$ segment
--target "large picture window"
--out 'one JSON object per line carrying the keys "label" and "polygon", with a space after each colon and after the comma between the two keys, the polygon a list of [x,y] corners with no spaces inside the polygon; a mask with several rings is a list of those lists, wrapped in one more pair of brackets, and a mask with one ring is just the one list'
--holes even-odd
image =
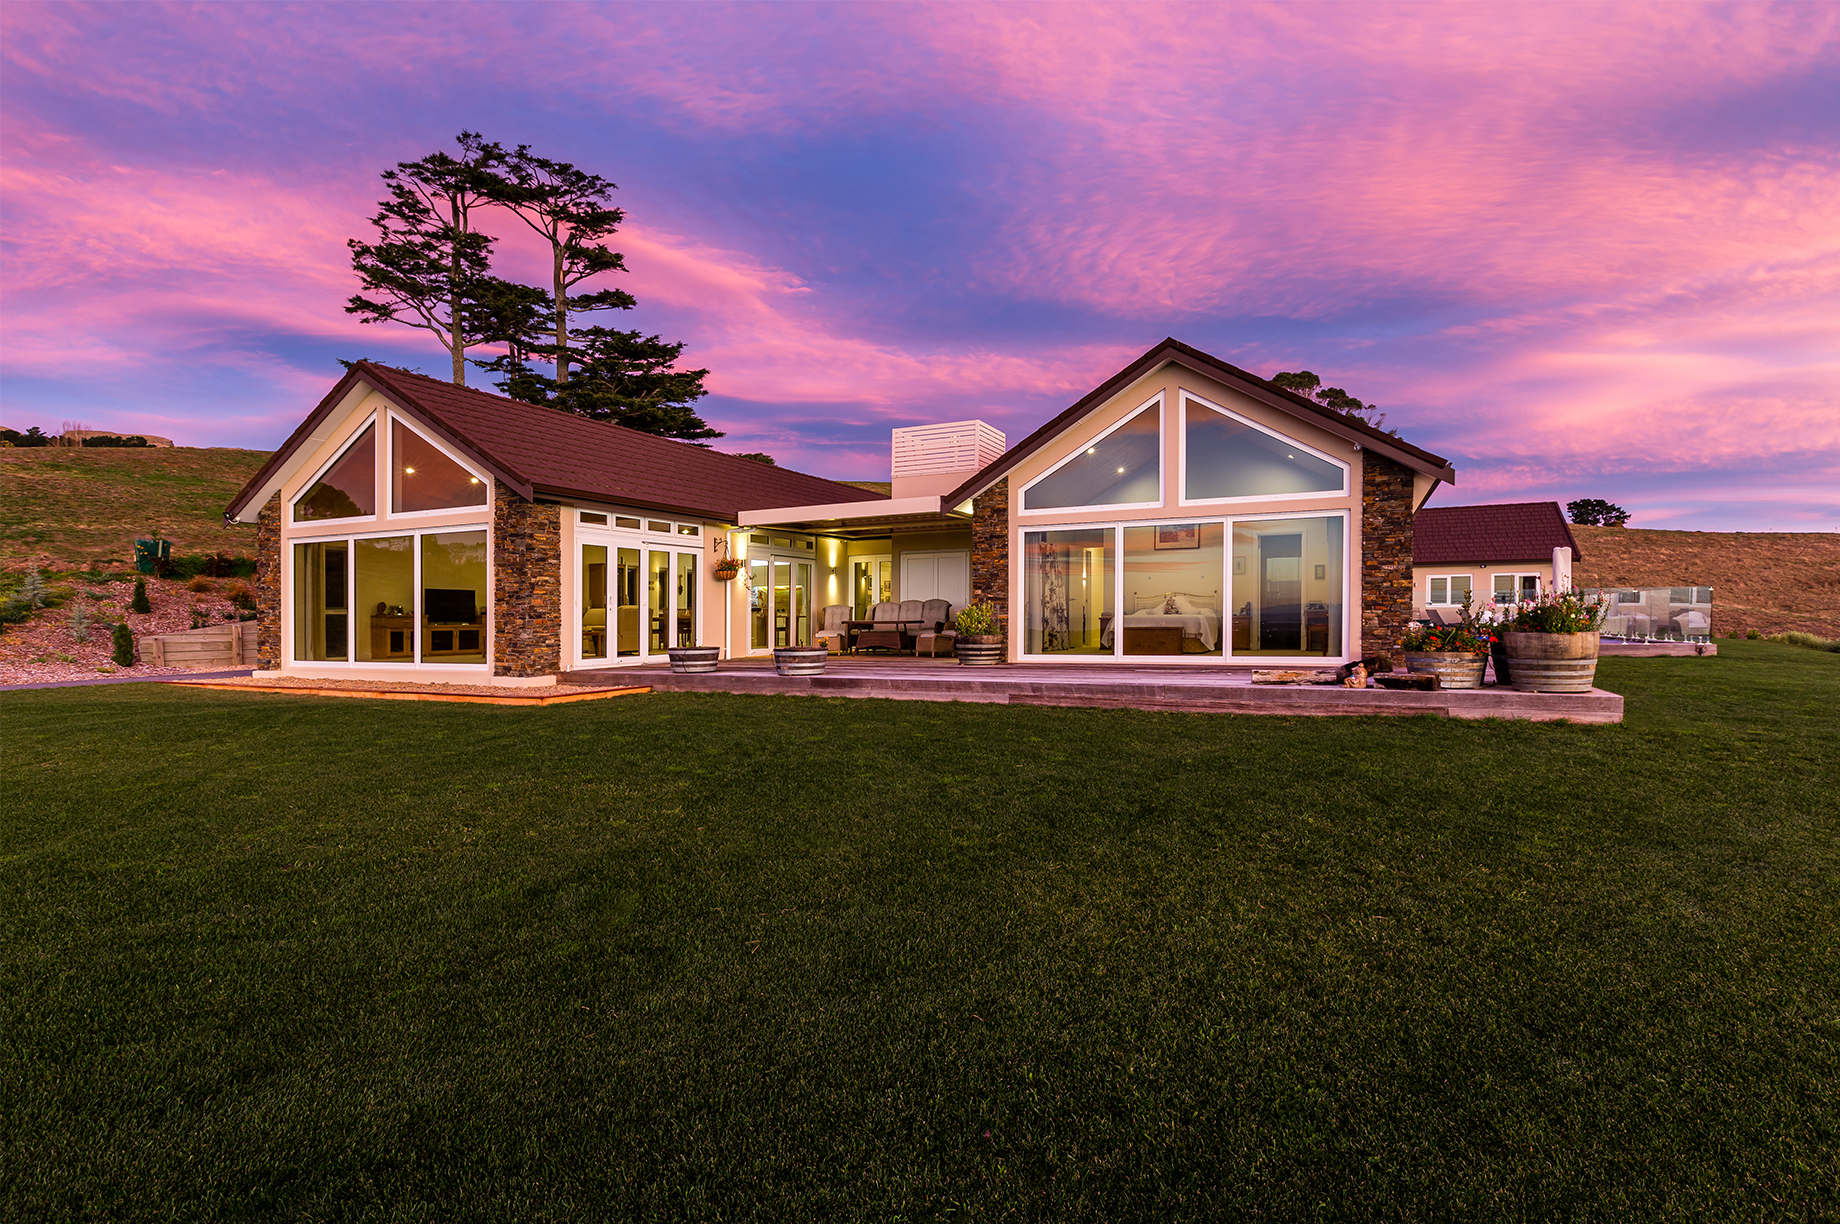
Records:
{"label": "large picture window", "polygon": [[352,443],[294,503],[293,520],[298,522],[374,516],[376,508],[375,425],[366,426]]}
{"label": "large picture window", "polygon": [[295,662],[486,664],[489,644],[487,529],[477,529],[297,543],[292,550],[293,658]]}
{"label": "large picture window", "polygon": [[[1222,655],[1224,646],[1223,619],[1223,556],[1224,526],[1219,522],[1124,526],[1123,530],[1123,616],[1114,625],[1122,634],[1121,653],[1127,655]],[[1112,646],[1110,631],[1101,644]]]}
{"label": "large picture window", "polygon": [[1025,532],[1025,654],[1110,654],[1116,537],[1113,527]]}
{"label": "large picture window", "polygon": [[441,451],[438,447],[401,421],[392,419],[392,513],[402,513],[481,506],[487,504],[489,493],[486,483]]}
{"label": "large picture window", "polygon": [[1339,657],[1343,653],[1344,519],[1338,515],[1277,520],[1241,520],[1233,522],[1231,648],[1234,655],[1279,655]]}
{"label": "large picture window", "polygon": [[1162,502],[1161,444],[1161,399],[1157,399],[1023,490],[1022,509],[1026,511],[1094,506],[1156,505]]}
{"label": "large picture window", "polygon": [[1264,430],[1191,397],[1184,396],[1184,453],[1183,500],[1197,501],[1345,492],[1348,469],[1290,440]]}

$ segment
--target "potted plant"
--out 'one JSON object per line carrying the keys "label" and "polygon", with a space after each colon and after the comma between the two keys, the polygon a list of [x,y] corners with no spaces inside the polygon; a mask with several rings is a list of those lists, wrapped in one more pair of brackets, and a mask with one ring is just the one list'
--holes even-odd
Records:
{"label": "potted plant", "polygon": [[1469,689],[1481,687],[1489,657],[1490,641],[1488,633],[1472,609],[1470,597],[1466,595],[1462,608],[1462,622],[1454,627],[1415,620],[1409,623],[1403,645],[1408,673],[1436,675],[1441,689]]}
{"label": "potted plant", "polygon": [[674,647],[667,650],[672,672],[678,674],[692,674],[713,672],[717,670],[720,650],[717,646],[696,646],[692,647]]}
{"label": "potted plant", "polygon": [[955,619],[957,633],[954,644],[955,654],[962,666],[993,666],[1004,662],[1004,637],[998,630],[995,612],[990,604],[971,604],[960,610]]}
{"label": "potted plant", "polygon": [[1609,604],[1604,591],[1585,593],[1569,589],[1548,593],[1518,607],[1511,616],[1502,621],[1498,634],[1509,671],[1508,681],[1516,690],[1532,692],[1581,693],[1592,690],[1599,651],[1600,632]]}
{"label": "potted plant", "polygon": [[823,646],[774,647],[773,656],[777,673],[783,676],[810,676],[823,674],[829,650]]}

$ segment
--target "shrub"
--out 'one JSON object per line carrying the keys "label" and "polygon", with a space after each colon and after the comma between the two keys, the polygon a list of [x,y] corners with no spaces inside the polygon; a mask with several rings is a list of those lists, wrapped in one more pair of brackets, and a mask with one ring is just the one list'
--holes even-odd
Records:
{"label": "shrub", "polygon": [[224,590],[226,596],[237,608],[250,612],[255,612],[257,608],[253,593],[247,584],[240,582],[234,582]]}
{"label": "shrub", "polygon": [[206,627],[211,623],[211,616],[209,610],[202,604],[194,604],[190,614],[191,628],[196,629]]}
{"label": "shrub", "polygon": [[45,606],[49,595],[41,572],[35,569],[27,573],[18,597],[26,603],[28,607],[34,609]]}
{"label": "shrub", "polygon": [[117,435],[97,435],[82,439],[82,446],[88,448],[145,448],[151,445],[144,436],[138,435],[121,436]]}
{"label": "shrub", "polygon": [[1752,628],[1745,635],[1748,640],[1760,640],[1763,636],[1759,630]]}
{"label": "shrub", "polygon": [[961,609],[954,620],[959,632],[968,636],[991,635],[997,633],[995,612],[989,604],[972,604]]}
{"label": "shrub", "polygon": [[211,554],[175,555],[158,564],[156,571],[161,577],[190,579],[201,575],[212,578],[246,578],[255,576],[256,560],[247,556],[233,556],[219,552]]}
{"label": "shrub", "polygon": [[142,614],[151,613],[152,609],[147,593],[144,579],[136,578],[133,594],[129,606],[131,612]]}
{"label": "shrub", "polygon": [[116,625],[113,630],[113,646],[112,659],[115,664],[122,667],[131,667],[134,663],[134,637],[132,631],[124,621]]}
{"label": "shrub", "polygon": [[92,624],[88,608],[80,603],[72,608],[67,621],[70,632],[78,641],[87,641]]}
{"label": "shrub", "polygon": [[1827,639],[1814,634],[1796,631],[1792,631],[1772,636],[1770,640],[1776,641],[1795,646],[1827,652],[1840,653],[1840,639]]}
{"label": "shrub", "polygon": [[187,584],[188,589],[195,593],[210,593],[216,590],[215,585],[208,577],[201,575],[192,578]]}
{"label": "shrub", "polygon": [[38,426],[31,426],[23,433],[10,429],[0,429],[0,443],[17,447],[42,447],[54,445],[56,440],[51,436],[44,434]]}

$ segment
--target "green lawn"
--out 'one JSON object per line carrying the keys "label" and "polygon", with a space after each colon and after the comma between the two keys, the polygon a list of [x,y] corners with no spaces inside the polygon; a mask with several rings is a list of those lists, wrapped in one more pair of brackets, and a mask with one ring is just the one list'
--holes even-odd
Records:
{"label": "green lawn", "polygon": [[1600,676],[1629,699],[1626,726],[1207,716],[867,701],[671,695],[526,709],[221,694],[134,685],[0,696],[6,786],[0,869],[0,1218],[522,1219],[1833,1219],[1840,1190],[1840,657],[1767,643],[1722,643],[1720,659],[1606,659]]}

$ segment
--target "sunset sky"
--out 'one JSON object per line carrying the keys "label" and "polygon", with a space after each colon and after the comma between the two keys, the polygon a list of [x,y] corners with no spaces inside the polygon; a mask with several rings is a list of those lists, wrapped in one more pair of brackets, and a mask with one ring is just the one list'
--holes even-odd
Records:
{"label": "sunset sky", "polygon": [[[1840,529],[1840,5],[919,5],[67,5],[13,1],[0,8],[5,344],[0,347],[0,423],[168,434],[184,445],[276,446],[342,373],[335,359],[368,356],[443,376],[445,355],[419,332],[359,324],[341,308],[355,287],[344,240],[367,234],[382,169],[445,147],[466,127],[611,177],[630,221],[616,238],[639,308],[610,323],[688,341],[686,360],[712,370],[702,415],[729,435],[718,444],[833,477],[886,478],[891,426],[981,416],[1018,439],[1168,334],[1262,374],[1306,367],[1388,412],[1387,426],[1455,462],[1459,482],[1434,504],[1602,497],[1634,510],[1633,526],[1726,530]],[[546,283],[533,249],[511,225],[495,221],[501,273]]]}

